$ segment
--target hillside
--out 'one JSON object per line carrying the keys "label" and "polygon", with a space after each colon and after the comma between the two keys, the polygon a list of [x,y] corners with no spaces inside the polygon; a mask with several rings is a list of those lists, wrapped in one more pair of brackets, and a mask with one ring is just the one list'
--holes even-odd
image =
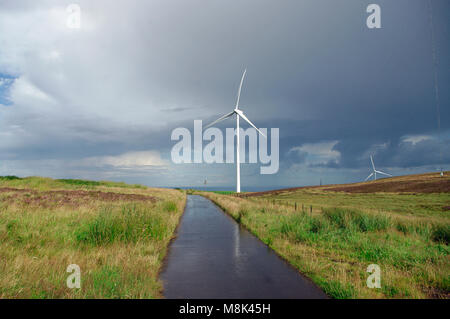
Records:
{"label": "hillside", "polygon": [[340,192],[357,193],[374,193],[378,192],[401,193],[450,193],[450,171],[445,172],[442,178],[439,173],[430,173],[413,175],[409,175],[379,179],[375,181],[362,182],[349,184],[326,185],[320,186],[309,186],[283,189],[261,192],[248,193],[241,195],[246,197],[272,195],[287,192],[293,192],[298,190],[311,189]]}

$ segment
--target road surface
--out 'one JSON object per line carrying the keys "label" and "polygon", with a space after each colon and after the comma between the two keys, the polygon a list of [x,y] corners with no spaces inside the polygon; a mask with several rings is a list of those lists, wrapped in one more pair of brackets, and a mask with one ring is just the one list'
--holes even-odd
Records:
{"label": "road surface", "polygon": [[171,244],[161,277],[164,284],[164,297],[169,298],[213,298],[217,299],[252,298],[328,298],[323,292],[291,266],[284,261],[258,239],[233,220],[208,199],[194,194],[187,197],[187,205],[177,232],[177,237]]}

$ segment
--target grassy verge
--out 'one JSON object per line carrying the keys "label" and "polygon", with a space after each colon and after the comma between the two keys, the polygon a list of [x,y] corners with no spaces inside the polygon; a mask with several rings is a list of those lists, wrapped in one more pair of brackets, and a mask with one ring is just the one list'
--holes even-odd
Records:
{"label": "grassy verge", "polygon": [[[450,194],[421,194],[417,195],[383,194],[348,194],[325,192],[315,189],[306,189],[286,193],[247,198],[232,197],[220,194],[206,192],[200,193],[209,198],[247,228],[289,262],[319,285],[329,296],[336,298],[449,298],[450,288],[450,250],[448,246],[450,235],[450,221],[447,213],[442,212],[442,207],[449,204]],[[369,264],[378,264],[381,269],[381,289],[367,287],[366,280],[370,274],[366,272]]]}
{"label": "grassy verge", "polygon": [[[184,192],[166,189],[155,189],[118,183],[65,180],[54,180],[35,177],[26,179],[0,178],[0,298],[161,298],[161,283],[157,277],[170,240],[178,223],[184,208],[186,196]],[[79,265],[81,272],[81,289],[69,289],[66,284],[69,274],[65,271],[70,264]]]}

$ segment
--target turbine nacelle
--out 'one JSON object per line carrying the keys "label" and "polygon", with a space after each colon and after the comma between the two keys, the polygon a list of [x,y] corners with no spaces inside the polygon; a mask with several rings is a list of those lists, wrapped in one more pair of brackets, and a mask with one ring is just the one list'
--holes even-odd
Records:
{"label": "turbine nacelle", "polygon": [[394,176],[393,175],[380,171],[375,168],[375,166],[372,155],[371,154],[370,158],[373,172],[363,181],[366,181],[372,177],[373,176],[375,181],[376,179],[377,181],[377,173],[380,174],[385,175],[390,177]]}

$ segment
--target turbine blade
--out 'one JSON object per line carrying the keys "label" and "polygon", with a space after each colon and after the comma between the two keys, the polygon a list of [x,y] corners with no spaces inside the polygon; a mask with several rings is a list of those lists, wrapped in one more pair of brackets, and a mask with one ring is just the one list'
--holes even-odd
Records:
{"label": "turbine blade", "polygon": [[236,105],[236,109],[240,108],[239,107],[239,106],[241,91],[243,83],[246,73],[246,69],[245,69],[241,79],[240,85],[239,87],[237,100]]}
{"label": "turbine blade", "polygon": [[392,177],[393,175],[386,173],[385,173],[381,171],[376,170],[377,173]]}
{"label": "turbine blade", "polygon": [[368,179],[374,175],[374,173],[372,173],[363,181],[367,181]]}
{"label": "turbine blade", "polygon": [[238,116],[240,116],[248,123],[259,132],[262,136],[266,137],[250,120],[246,117],[242,111],[238,111]]}
{"label": "turbine blade", "polygon": [[376,170],[375,167],[372,155],[370,157],[372,166],[374,171]]}
{"label": "turbine blade", "polygon": [[203,128],[203,130],[204,130],[224,120],[230,117],[235,114],[234,110],[233,112],[231,112],[225,115],[214,121],[208,125]]}

